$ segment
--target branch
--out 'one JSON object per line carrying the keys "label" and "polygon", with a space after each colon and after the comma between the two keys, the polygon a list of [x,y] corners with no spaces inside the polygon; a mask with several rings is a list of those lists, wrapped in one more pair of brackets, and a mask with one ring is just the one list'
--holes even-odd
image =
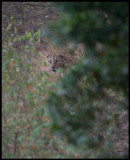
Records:
{"label": "branch", "polygon": [[[15,17],[15,19],[26,19],[37,18],[44,18],[46,17],[42,17],[38,16],[39,17],[26,17],[28,18],[24,17]],[[43,14],[42,16],[44,16]],[[45,19],[41,19],[43,20]],[[10,16],[10,18],[11,18],[11,17]]]}
{"label": "branch", "polygon": [[[41,4],[31,4],[24,2],[26,3],[22,2],[11,2],[11,4],[16,4],[23,5],[36,6],[41,6],[48,7],[44,4],[43,5]],[[46,2],[41,2],[44,3],[45,3]],[[8,3],[8,2],[7,1],[7,3]]]}

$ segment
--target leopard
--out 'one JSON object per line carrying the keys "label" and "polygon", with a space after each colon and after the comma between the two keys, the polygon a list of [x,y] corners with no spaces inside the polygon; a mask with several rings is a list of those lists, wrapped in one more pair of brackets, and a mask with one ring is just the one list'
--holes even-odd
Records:
{"label": "leopard", "polygon": [[61,54],[56,57],[55,58],[52,65],[52,71],[56,72],[55,71],[59,68],[62,67],[60,68],[66,69],[66,68],[71,66],[72,65],[73,65],[76,60],[75,57],[67,57],[62,55],[64,54]]}
{"label": "leopard", "polygon": [[53,72],[56,72],[58,68],[63,68],[61,69],[65,70],[69,67],[70,67],[74,64],[78,62],[78,60],[84,56],[82,53],[84,51],[81,51],[81,45],[79,45],[77,50],[73,54],[69,54],[71,53],[69,52],[64,51],[60,52],[57,53],[53,52],[51,54],[47,55],[47,59],[49,64],[51,68],[52,73]]}
{"label": "leopard", "polygon": [[66,68],[71,66],[72,65],[76,62],[76,58],[73,56],[69,57],[71,56],[67,56],[63,53],[60,53],[60,54],[53,56],[50,58],[48,59],[50,60],[48,60],[51,66],[51,71],[56,72],[57,69],[60,68],[66,69]]}

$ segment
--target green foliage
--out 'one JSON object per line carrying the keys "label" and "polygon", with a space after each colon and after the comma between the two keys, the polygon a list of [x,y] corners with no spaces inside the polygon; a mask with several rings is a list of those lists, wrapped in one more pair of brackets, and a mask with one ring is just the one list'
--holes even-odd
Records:
{"label": "green foliage", "polygon": [[[46,139],[50,145],[49,138],[44,135],[51,135],[48,131],[44,134],[44,128],[48,127],[48,121],[50,120],[44,118],[44,110],[42,97],[47,95],[48,93],[47,89],[49,73],[43,72],[37,76],[32,76],[33,69],[31,65],[31,58],[34,58],[36,54],[35,48],[34,48],[32,43],[34,40],[34,38],[39,39],[41,32],[39,29],[38,32],[26,31],[25,34],[19,35],[17,31],[20,28],[15,25],[15,18],[16,17],[12,16],[10,22],[6,29],[5,27],[6,32],[2,32],[3,41],[2,42],[2,94],[3,92],[2,99],[2,124],[3,128],[2,130],[3,134],[2,141],[2,147],[3,157],[6,158],[31,157],[36,156],[38,149],[39,151],[38,156],[43,155],[43,150],[40,149],[47,147],[47,144],[43,143]],[[14,46],[24,41],[28,42],[25,46],[21,45],[18,47]],[[14,31],[11,31],[12,27],[14,27]]]}
{"label": "green foliage", "polygon": [[[62,136],[66,136],[70,143],[80,145],[86,145],[86,150],[92,150],[94,154],[90,154],[86,152],[86,157],[92,157],[94,156],[99,158],[112,157],[119,157],[114,151],[114,142],[119,141],[120,137],[117,123],[118,117],[113,122],[113,107],[111,104],[109,110],[107,106],[108,102],[108,96],[103,89],[111,89],[124,96],[124,101],[117,104],[116,109],[119,113],[128,108],[128,35],[128,3],[124,2],[116,2],[112,3],[108,2],[103,3],[101,2],[88,2],[78,3],[80,2],[72,3],[65,2],[63,3],[55,3],[61,12],[61,18],[57,20],[57,25],[49,27],[54,28],[54,34],[58,30],[61,36],[58,36],[59,41],[59,45],[63,45],[62,37],[68,40],[75,40],[78,42],[83,42],[86,46],[85,56],[79,63],[69,69],[54,93],[51,94],[47,101],[48,114],[52,117],[51,125],[52,124],[51,130]],[[83,81],[84,77],[87,77],[87,81]],[[123,11],[121,7],[125,8]]]}
{"label": "green foliage", "polygon": [[[49,93],[50,88],[54,89],[56,86],[55,82],[51,83],[49,81],[50,76],[48,72],[38,72],[34,71],[35,67],[32,61],[40,56],[38,51],[36,49],[35,42],[40,40],[42,31],[38,28],[38,22],[36,26],[35,20],[32,24],[29,19],[25,18],[23,22],[23,17],[17,18],[22,15],[19,12],[20,9],[26,10],[26,13],[31,13],[25,16],[30,16],[32,11],[41,13],[49,10],[51,8],[46,9],[46,3],[42,4],[34,2],[29,3],[13,2],[9,3],[5,1],[2,5],[3,12],[2,19],[3,19],[2,24],[2,158],[43,158],[66,157],[75,156],[75,152],[72,153],[72,149],[74,152],[74,148],[70,147],[70,150],[66,153],[66,145],[64,140],[60,139],[49,131],[50,125],[50,118],[46,114],[46,110],[44,104],[44,100]],[[33,29],[29,29],[34,22],[35,26]],[[39,9],[35,11],[36,4]],[[18,13],[15,9],[19,6]],[[40,64],[46,66],[46,62]],[[40,59],[38,63],[41,63],[42,59]],[[39,8],[42,6],[44,9]],[[5,12],[7,8],[8,12]],[[21,30],[24,31],[26,32],[21,32]]]}

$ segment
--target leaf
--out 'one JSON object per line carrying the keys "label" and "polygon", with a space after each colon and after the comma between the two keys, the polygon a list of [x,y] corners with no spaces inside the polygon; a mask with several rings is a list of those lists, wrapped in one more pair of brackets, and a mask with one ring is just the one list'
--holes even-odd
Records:
{"label": "leaf", "polygon": [[10,61],[10,66],[11,70],[13,66],[13,62],[11,61]]}
{"label": "leaf", "polygon": [[45,128],[41,128],[42,133],[45,132]]}
{"label": "leaf", "polygon": [[46,116],[44,116],[44,118],[46,122],[50,122],[50,119]]}
{"label": "leaf", "polygon": [[14,84],[16,82],[13,80],[12,79],[11,84]]}
{"label": "leaf", "polygon": [[11,16],[11,20],[14,20],[14,16]]}
{"label": "leaf", "polygon": [[19,66],[18,68],[17,66],[16,71],[19,72],[20,70]]}
{"label": "leaf", "polygon": [[22,21],[22,27],[24,27],[24,21]]}
{"label": "leaf", "polygon": [[26,89],[30,89],[30,85],[28,85],[27,84]]}
{"label": "leaf", "polygon": [[33,150],[36,148],[33,144],[31,147],[32,151]]}
{"label": "leaf", "polygon": [[32,49],[30,49],[32,54],[34,55],[34,50]]}
{"label": "leaf", "polygon": [[22,127],[18,126],[17,125],[16,130],[20,130],[20,128]]}
{"label": "leaf", "polygon": [[29,95],[27,93],[25,96],[26,101],[29,97]]}
{"label": "leaf", "polygon": [[31,33],[32,32],[26,32],[26,36],[28,40],[30,40],[32,36]]}
{"label": "leaf", "polygon": [[16,24],[16,19],[14,17],[14,24]]}
{"label": "leaf", "polygon": [[17,29],[18,28],[14,27],[15,34],[17,34]]}
{"label": "leaf", "polygon": [[6,30],[9,31],[11,29],[12,25],[12,23],[10,23],[7,28]]}
{"label": "leaf", "polygon": [[40,37],[41,34],[41,30],[39,28],[38,33]]}
{"label": "leaf", "polygon": [[46,62],[44,61],[43,63],[45,67],[47,66]]}
{"label": "leaf", "polygon": [[30,89],[30,91],[33,95],[34,91],[35,93],[34,89]]}

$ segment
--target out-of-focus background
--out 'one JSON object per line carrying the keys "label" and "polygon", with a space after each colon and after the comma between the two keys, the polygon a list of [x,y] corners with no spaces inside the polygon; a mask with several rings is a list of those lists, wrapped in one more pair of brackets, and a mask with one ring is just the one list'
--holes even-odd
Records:
{"label": "out-of-focus background", "polygon": [[2,157],[5,158],[128,158],[128,64],[128,2],[48,2],[2,2]]}

